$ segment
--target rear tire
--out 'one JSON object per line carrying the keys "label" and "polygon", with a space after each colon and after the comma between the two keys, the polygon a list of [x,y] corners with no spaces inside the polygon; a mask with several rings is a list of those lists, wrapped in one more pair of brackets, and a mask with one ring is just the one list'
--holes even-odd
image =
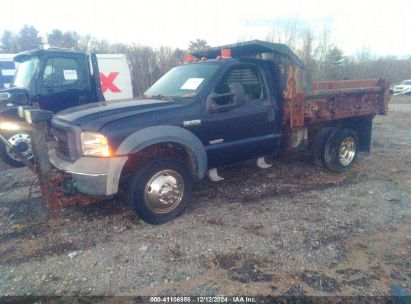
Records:
{"label": "rear tire", "polygon": [[313,145],[312,147],[312,151],[314,158],[314,164],[318,166],[325,166],[324,159],[324,153],[326,144],[328,139],[332,133],[335,129],[336,128],[329,127],[325,127],[318,131],[314,139]]}
{"label": "rear tire", "polygon": [[131,178],[127,191],[127,199],[130,204],[139,217],[150,224],[161,224],[176,218],[187,206],[191,198],[193,179],[186,167],[181,163],[177,161],[164,159],[165,160],[152,160],[143,165]]}
{"label": "rear tire", "polygon": [[354,163],[357,158],[359,146],[358,136],[354,130],[348,129],[342,128],[344,129],[335,129],[330,135],[325,145],[324,152],[324,163],[325,167],[334,172],[341,172],[345,171],[351,167]]}

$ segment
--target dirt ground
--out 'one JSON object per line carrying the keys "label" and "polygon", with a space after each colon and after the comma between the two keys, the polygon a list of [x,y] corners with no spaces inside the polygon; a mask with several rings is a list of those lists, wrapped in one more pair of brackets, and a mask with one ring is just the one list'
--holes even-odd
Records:
{"label": "dirt ground", "polygon": [[160,226],[149,225],[136,218],[120,198],[93,206],[70,208],[56,214],[49,214],[37,190],[29,201],[28,195],[33,176],[28,169],[14,169],[0,163],[0,295],[268,295],[388,295],[411,294],[411,98],[392,98],[391,110],[387,116],[378,116],[374,121],[372,153],[362,155],[352,170],[343,174],[333,174],[312,165],[309,156],[303,155],[273,161],[273,167],[262,171],[250,163],[223,169],[221,173],[226,179],[218,184],[204,181],[196,185],[192,202],[183,215],[175,220]]}

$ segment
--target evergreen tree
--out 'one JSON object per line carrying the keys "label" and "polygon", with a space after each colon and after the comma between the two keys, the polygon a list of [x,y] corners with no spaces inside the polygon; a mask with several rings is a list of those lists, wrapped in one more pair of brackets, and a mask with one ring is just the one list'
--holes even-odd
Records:
{"label": "evergreen tree", "polygon": [[22,29],[19,32],[16,38],[17,51],[19,52],[21,51],[25,51],[37,49],[43,47],[43,43],[42,39],[39,35],[39,34],[38,30],[34,27],[32,26],[24,25]]}
{"label": "evergreen tree", "polygon": [[330,49],[325,56],[324,69],[325,75],[325,79],[330,80],[337,80],[341,79],[342,68],[341,70],[341,68],[344,63],[344,58],[342,50],[335,46],[331,48]]}
{"label": "evergreen tree", "polygon": [[80,38],[77,32],[73,31],[65,32],[64,33],[60,30],[56,29],[54,29],[51,33],[47,34],[47,41],[50,47],[56,47],[60,48],[73,49],[77,50],[78,49],[79,41]]}
{"label": "evergreen tree", "polygon": [[15,34],[11,32],[6,30],[7,31],[4,31],[1,37],[1,49],[3,53],[16,53],[17,51],[16,42],[16,38]]}

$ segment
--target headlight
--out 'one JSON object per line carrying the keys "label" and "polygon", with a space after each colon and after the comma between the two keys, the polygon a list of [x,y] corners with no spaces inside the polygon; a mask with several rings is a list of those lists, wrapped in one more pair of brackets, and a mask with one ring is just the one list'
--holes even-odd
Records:
{"label": "headlight", "polygon": [[0,125],[0,129],[3,130],[13,131],[18,130],[20,129],[19,125],[15,123],[9,122],[1,122]]}
{"label": "headlight", "polygon": [[8,100],[11,96],[11,94],[7,92],[3,92],[5,93],[0,93],[0,101]]}
{"label": "headlight", "polygon": [[81,142],[82,154],[86,156],[92,156],[107,157],[111,156],[109,144],[107,139],[104,135],[94,132],[81,132]]}

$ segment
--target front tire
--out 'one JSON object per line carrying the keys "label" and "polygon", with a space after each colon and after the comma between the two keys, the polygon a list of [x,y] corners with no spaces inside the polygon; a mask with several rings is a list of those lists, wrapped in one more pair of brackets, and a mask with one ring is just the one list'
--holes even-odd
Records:
{"label": "front tire", "polygon": [[[28,160],[31,160],[33,157],[30,139],[30,135],[26,133],[19,133],[6,136],[7,140],[17,149],[24,155],[25,155]],[[1,141],[0,144],[0,156],[3,161],[8,164],[14,167],[25,167],[24,163],[20,160],[16,153],[13,152],[5,143]]]}
{"label": "front tire", "polygon": [[191,198],[193,179],[186,167],[180,162],[173,160],[152,160],[147,163],[132,176],[128,186],[127,195],[128,202],[133,206],[134,210],[140,218],[149,223],[154,224],[162,224],[175,218],[182,213],[188,204]]}
{"label": "front tire", "polygon": [[332,132],[327,141],[325,146],[324,153],[324,163],[325,167],[334,172],[341,172],[345,171],[351,167],[354,163],[357,158],[359,145],[358,137],[355,131],[350,129],[343,128],[341,129],[336,129]]}

